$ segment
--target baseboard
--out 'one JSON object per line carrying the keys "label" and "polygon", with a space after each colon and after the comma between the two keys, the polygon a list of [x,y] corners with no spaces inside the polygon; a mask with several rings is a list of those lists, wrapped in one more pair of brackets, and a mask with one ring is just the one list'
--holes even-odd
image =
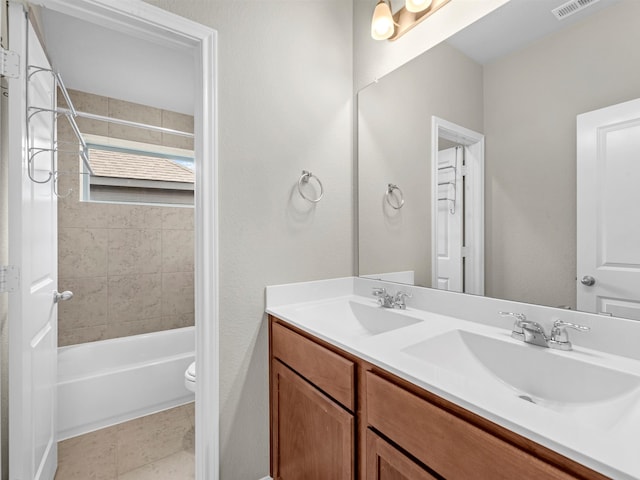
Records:
{"label": "baseboard", "polygon": [[268,476],[267,476],[265,477],[264,477],[258,480],[273,480],[272,477]]}

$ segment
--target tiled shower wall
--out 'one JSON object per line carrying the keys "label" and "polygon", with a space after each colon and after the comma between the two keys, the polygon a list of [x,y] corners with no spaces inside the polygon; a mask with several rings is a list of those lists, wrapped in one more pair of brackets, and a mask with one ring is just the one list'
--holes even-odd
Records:
{"label": "tiled shower wall", "polygon": [[[69,196],[58,199],[58,269],[60,290],[74,291],[74,298],[58,305],[59,346],[89,342],[194,325],[193,273],[194,269],[194,223],[193,208],[183,207],[97,203],[79,201],[80,183],[78,155],[68,153],[58,153],[58,170],[69,173],[61,175],[58,187],[59,194],[64,195],[71,189]],[[136,104],[75,91],[69,91],[76,110],[186,131],[193,131],[193,117]],[[191,139],[77,117],[77,122],[82,133],[188,149],[194,148]],[[61,117],[58,123],[58,140],[62,149],[72,150],[66,142],[77,143],[67,121]]]}

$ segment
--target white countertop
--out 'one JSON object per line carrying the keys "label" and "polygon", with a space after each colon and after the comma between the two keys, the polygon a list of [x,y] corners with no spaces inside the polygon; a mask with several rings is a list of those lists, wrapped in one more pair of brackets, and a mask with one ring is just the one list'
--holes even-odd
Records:
{"label": "white countertop", "polygon": [[[355,293],[370,290],[371,285],[389,286],[390,292],[403,287],[356,278],[350,278],[267,287],[267,312],[309,333],[452,402],[612,478],[619,479],[640,479],[640,388],[635,389],[607,404],[606,415],[591,415],[592,410],[600,405],[587,404],[568,413],[559,408],[548,408],[525,401],[514,395],[506,395],[499,383],[491,384],[416,358],[408,353],[416,344],[456,330],[494,338],[520,346],[524,343],[510,337],[511,325],[508,321],[503,329],[482,321],[465,319],[442,314],[442,305],[438,307],[440,314],[411,307],[412,303],[420,304],[421,291],[411,288],[414,298],[407,301],[407,310],[393,311],[417,322],[391,331],[372,334],[352,328],[341,328],[340,315],[347,304],[378,308],[375,298]],[[640,377],[640,360],[580,346],[574,344],[574,349],[568,352],[546,349],[544,354],[567,357],[598,366]],[[502,307],[504,302],[476,297],[472,301],[497,302],[496,306]],[[426,295],[439,295],[432,290],[423,289]]]}

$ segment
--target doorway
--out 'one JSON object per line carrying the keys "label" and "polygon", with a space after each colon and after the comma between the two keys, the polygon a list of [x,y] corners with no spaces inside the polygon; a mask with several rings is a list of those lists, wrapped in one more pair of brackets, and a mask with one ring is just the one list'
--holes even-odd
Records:
{"label": "doorway", "polygon": [[[196,360],[205,380],[196,384],[196,416],[199,429],[196,433],[196,479],[218,479],[218,397],[217,242],[217,160],[215,139],[216,123],[216,80],[215,67],[216,35],[215,31],[141,2],[127,2],[114,6],[113,2],[101,0],[70,2],[55,0],[38,0],[30,3],[32,7],[41,7],[92,24],[119,31],[135,38],[151,41],[167,49],[187,49],[191,51],[195,73],[193,83],[194,98],[195,170],[197,188],[195,194],[195,294]],[[13,371],[20,362],[11,362],[11,358],[18,358],[20,341],[10,340],[10,408],[17,408],[23,401],[23,386],[19,380],[52,373],[29,370]],[[22,460],[33,455],[34,451],[22,451],[24,441],[17,444],[10,440],[10,478],[43,478],[33,464]],[[15,137],[8,135],[17,159],[24,155],[20,141],[25,109],[20,107],[7,113],[17,126]],[[14,230],[10,221],[9,261],[19,269],[24,266],[17,244],[23,240],[25,234]],[[12,305],[21,305],[26,299],[18,292],[9,296],[9,326],[25,320],[21,315],[12,315]],[[10,98],[21,98],[26,73],[23,68],[21,77],[9,81]],[[9,196],[10,210],[21,199],[20,191],[14,190]],[[10,49],[23,52],[23,45],[11,44]],[[45,383],[55,384],[55,368],[53,378],[46,378]],[[12,431],[19,431],[23,426],[15,422]],[[14,168],[15,173],[26,175],[22,168]],[[23,6],[12,4],[14,11]],[[51,309],[56,309],[52,298]]]}
{"label": "doorway", "polygon": [[434,116],[432,120],[432,148],[431,157],[432,193],[432,283],[433,288],[480,295],[484,295],[484,135]]}

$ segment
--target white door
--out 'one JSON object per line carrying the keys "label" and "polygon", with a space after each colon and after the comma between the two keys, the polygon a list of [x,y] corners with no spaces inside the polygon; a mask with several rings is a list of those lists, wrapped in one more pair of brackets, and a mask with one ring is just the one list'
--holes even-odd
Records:
{"label": "white door", "polygon": [[[30,105],[51,109],[56,98],[52,75],[48,72],[34,73],[27,81],[28,65],[49,68],[42,48],[20,4],[11,2],[9,6],[9,48],[20,55],[20,78],[8,79],[9,215],[9,262],[19,268],[21,277],[18,291],[9,294],[9,455],[10,480],[53,479],[57,463],[56,420],[57,307],[54,301],[54,292],[57,287],[57,205],[51,180],[45,183],[36,183],[29,178],[28,155],[35,152],[34,148],[50,148],[54,117],[49,111],[32,115],[27,128],[27,94]],[[51,153],[46,151],[35,156],[30,175],[37,181],[45,181],[53,169]]]}
{"label": "white door", "polygon": [[462,173],[464,149],[459,146],[438,151],[438,160],[437,183],[438,190],[437,229],[437,288],[447,290],[459,292],[463,292],[463,259],[462,255],[463,247],[463,196]]}
{"label": "white door", "polygon": [[640,204],[640,99],[581,114],[577,118],[577,306],[579,310],[601,313],[640,320],[640,222],[638,218],[637,209]]}

